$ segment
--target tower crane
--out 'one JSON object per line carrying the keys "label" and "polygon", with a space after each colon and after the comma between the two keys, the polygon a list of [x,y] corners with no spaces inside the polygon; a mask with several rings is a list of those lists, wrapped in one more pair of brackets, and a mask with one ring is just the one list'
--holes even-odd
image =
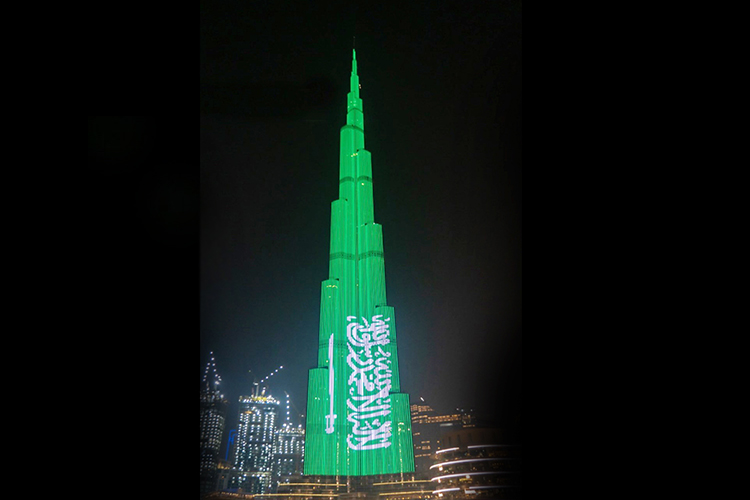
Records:
{"label": "tower crane", "polygon": [[291,404],[298,416],[298,423],[301,424],[304,417],[290,398],[290,396],[288,392],[284,391],[287,398],[287,412],[288,410],[288,404],[291,403]]}
{"label": "tower crane", "polygon": [[[257,387],[255,387],[255,392],[254,397],[258,397],[261,384],[262,384],[266,381],[272,376],[276,374],[279,370],[283,369],[283,365],[270,373],[261,380],[258,382],[254,380],[253,385]],[[252,370],[249,370],[250,373],[252,373]]]}

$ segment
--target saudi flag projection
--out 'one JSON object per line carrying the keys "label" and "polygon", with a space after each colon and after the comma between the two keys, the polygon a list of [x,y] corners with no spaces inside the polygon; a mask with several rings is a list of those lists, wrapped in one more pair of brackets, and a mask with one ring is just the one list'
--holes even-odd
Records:
{"label": "saudi flag projection", "polygon": [[414,471],[409,399],[400,389],[395,315],[393,307],[387,305],[381,225],[374,223],[371,157],[364,144],[363,108],[359,93],[356,56],[353,52],[351,83],[347,101],[347,119],[340,136],[340,160],[339,199],[332,202],[329,277],[322,285],[317,368],[310,369],[307,408],[304,474],[309,475],[373,475]]}

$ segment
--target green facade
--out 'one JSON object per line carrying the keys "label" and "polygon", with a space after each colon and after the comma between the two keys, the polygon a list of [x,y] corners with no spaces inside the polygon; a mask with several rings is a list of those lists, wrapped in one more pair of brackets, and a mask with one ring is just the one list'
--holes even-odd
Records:
{"label": "green facade", "polygon": [[374,222],[371,153],[365,149],[363,107],[360,97],[355,52],[347,102],[346,125],[341,128],[340,139],[339,199],[332,202],[329,266],[329,279],[322,282],[317,367],[310,370],[307,407],[304,474],[309,475],[374,475],[414,471],[409,398],[400,388],[395,314],[393,307],[387,305],[384,266],[382,226]]}

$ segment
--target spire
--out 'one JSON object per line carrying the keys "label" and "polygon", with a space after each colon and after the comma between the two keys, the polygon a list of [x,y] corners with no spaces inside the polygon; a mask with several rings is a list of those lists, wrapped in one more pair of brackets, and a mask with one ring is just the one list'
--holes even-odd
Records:
{"label": "spire", "polygon": [[359,81],[357,73],[356,50],[353,48],[352,70],[350,82],[350,92],[353,93],[355,97],[359,97]]}

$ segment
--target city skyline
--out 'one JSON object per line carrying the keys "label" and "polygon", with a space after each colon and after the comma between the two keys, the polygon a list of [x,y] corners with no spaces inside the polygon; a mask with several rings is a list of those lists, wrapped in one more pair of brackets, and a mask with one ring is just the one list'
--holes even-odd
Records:
{"label": "city skyline", "polygon": [[421,396],[440,413],[462,406],[493,414],[505,422],[521,419],[521,297],[520,9],[511,4],[483,7],[454,4],[423,12],[415,6],[383,7],[374,11],[334,13],[329,6],[301,6],[292,14],[258,4],[242,6],[235,16],[243,22],[221,24],[229,12],[214,7],[202,12],[201,83],[201,306],[201,367],[211,349],[221,365],[226,394],[239,396],[252,390],[253,376],[260,379],[281,365],[285,368],[271,379],[271,392],[287,391],[302,415],[306,410],[307,370],[317,365],[311,338],[319,329],[320,284],[327,276],[331,200],[337,197],[338,133],[345,108],[353,34],[361,69],[361,94],[367,105],[368,148],[377,156],[374,171],[375,220],[382,224],[389,300],[398,310],[402,390],[415,400]]}
{"label": "city skyline", "polygon": [[[446,426],[468,424],[472,427],[494,427],[495,423],[486,419],[486,415],[477,415],[472,408],[452,408],[448,411],[439,412],[434,410],[423,398],[419,397],[411,401],[410,408],[412,425],[439,424]],[[276,421],[275,428],[279,431],[284,432],[290,429],[299,430],[304,438],[304,420],[298,419],[303,415],[296,410],[296,406],[291,402],[287,392],[277,387],[273,391],[268,383],[272,375],[266,377],[259,383],[254,384],[254,392],[238,397],[240,402],[261,401],[268,401],[277,403],[280,407]],[[214,395],[225,402],[227,397],[222,391],[219,384],[215,384],[212,380],[221,380],[215,365],[216,359],[212,357],[208,362],[201,384],[201,397],[203,402],[205,395]],[[222,425],[223,429],[221,440],[223,444],[219,450],[219,459],[226,461],[231,466],[234,462],[234,450],[229,447],[236,446],[237,429]],[[422,449],[419,441],[414,441],[415,450]],[[283,401],[275,396],[280,392],[286,396]],[[228,439],[230,434],[234,434],[236,438]],[[433,442],[432,453],[436,449]],[[438,435],[429,438],[434,440]]]}

